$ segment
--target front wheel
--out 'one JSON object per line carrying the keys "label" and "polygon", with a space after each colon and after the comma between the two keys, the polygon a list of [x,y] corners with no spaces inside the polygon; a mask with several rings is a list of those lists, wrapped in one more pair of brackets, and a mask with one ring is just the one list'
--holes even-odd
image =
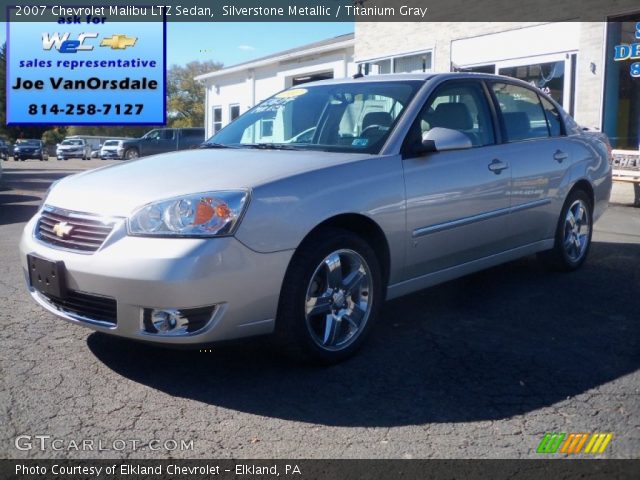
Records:
{"label": "front wheel", "polygon": [[539,256],[544,263],[557,270],[570,271],[578,269],[585,261],[590,248],[592,235],[593,218],[591,201],[588,195],[582,190],[574,190],[567,198],[564,205],[557,225],[554,248],[546,252],[542,252]]}
{"label": "front wheel", "polygon": [[296,253],[287,272],[282,289],[275,330],[291,354],[326,364],[342,361],[357,351],[375,321],[383,301],[383,282],[378,259],[371,247],[361,238],[349,231],[331,228],[319,231],[311,240],[303,243]]}

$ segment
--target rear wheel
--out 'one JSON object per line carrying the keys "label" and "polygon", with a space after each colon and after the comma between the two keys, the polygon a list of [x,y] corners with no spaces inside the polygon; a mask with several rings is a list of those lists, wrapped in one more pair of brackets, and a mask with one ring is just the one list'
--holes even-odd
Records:
{"label": "rear wheel", "polygon": [[378,260],[375,253],[365,241],[349,231],[330,228],[318,232],[313,239],[301,245],[293,259],[283,283],[276,327],[276,332],[289,351],[298,357],[326,364],[335,363],[345,359],[357,351],[375,321],[383,300],[383,283]]}
{"label": "rear wheel", "polygon": [[135,148],[131,148],[131,149],[126,150],[124,155],[125,159],[129,160],[138,158],[139,157],[139,153]]}
{"label": "rear wheel", "polygon": [[540,259],[549,266],[557,270],[572,271],[580,267],[586,259],[591,244],[593,220],[592,205],[589,196],[582,190],[573,190],[567,198],[564,205],[558,222],[553,249],[539,254]]}

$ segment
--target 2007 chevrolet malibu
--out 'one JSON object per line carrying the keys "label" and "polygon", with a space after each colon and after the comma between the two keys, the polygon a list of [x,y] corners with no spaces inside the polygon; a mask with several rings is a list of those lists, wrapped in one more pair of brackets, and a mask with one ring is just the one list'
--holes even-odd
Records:
{"label": "2007 chevrolet malibu", "polygon": [[36,215],[26,226],[21,242],[22,262],[30,294],[44,308],[62,318],[102,332],[149,342],[198,345],[274,332],[290,350],[322,362],[339,361],[356,351],[379,316],[384,299],[393,298],[535,252],[549,265],[566,270],[578,269],[588,255],[593,224],[607,206],[611,189],[608,140],[601,134],[584,132],[555,101],[531,85],[510,78],[480,74],[425,74],[355,78],[306,84],[278,93],[242,115],[196,150],[161,155],[72,175],[53,185]]}

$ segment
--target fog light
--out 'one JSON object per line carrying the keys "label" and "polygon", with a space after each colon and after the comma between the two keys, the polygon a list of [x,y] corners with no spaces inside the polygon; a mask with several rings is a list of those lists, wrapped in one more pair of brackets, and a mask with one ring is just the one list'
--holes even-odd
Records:
{"label": "fog light", "polygon": [[175,313],[170,311],[160,310],[153,310],[151,316],[151,320],[154,327],[158,332],[168,332],[176,328],[178,322],[177,321]]}
{"label": "fog light", "polygon": [[142,322],[141,328],[146,333],[161,335],[181,335],[193,333],[205,327],[212,320],[217,306],[213,305],[211,306],[187,309],[153,309],[147,308],[143,309]]}

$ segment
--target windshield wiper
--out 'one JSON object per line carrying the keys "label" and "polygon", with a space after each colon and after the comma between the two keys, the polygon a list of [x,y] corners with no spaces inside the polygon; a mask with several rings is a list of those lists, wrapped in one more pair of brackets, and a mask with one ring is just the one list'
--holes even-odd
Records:
{"label": "windshield wiper", "polygon": [[291,145],[286,144],[270,143],[254,143],[252,144],[240,144],[240,146],[246,148],[250,148],[270,150],[299,150],[299,148]]}
{"label": "windshield wiper", "polygon": [[202,149],[215,148],[232,148],[228,145],[218,143],[208,142],[206,142],[199,145],[198,148]]}

